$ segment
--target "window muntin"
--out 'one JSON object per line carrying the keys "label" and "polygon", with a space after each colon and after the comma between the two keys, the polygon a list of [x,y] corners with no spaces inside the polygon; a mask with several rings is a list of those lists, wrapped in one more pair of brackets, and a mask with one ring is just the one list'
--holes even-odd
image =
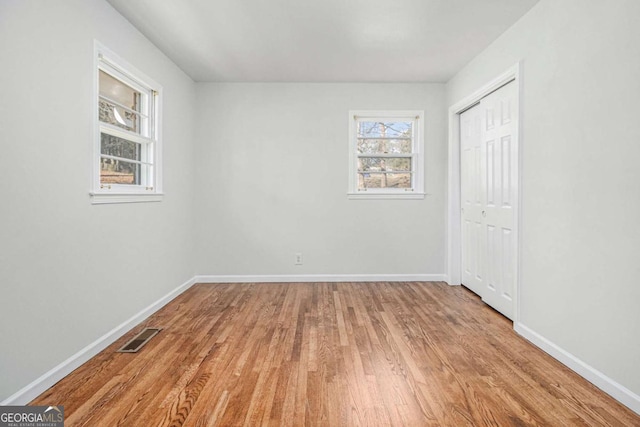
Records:
{"label": "window muntin", "polygon": [[[423,187],[422,142],[421,130],[423,113],[419,111],[403,111],[401,112],[351,112],[350,165],[350,196],[382,196],[389,195],[405,197],[422,196]],[[407,194],[414,192],[414,196]]]}

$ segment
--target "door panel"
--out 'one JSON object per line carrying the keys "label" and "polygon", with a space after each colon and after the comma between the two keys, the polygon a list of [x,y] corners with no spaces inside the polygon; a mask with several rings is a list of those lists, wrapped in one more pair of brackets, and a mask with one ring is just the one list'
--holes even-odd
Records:
{"label": "door panel", "polygon": [[[491,225],[486,225],[487,241],[487,247],[486,247],[488,263],[487,288],[490,291],[494,292],[497,288],[496,278],[499,276],[497,269],[496,258],[498,258],[496,239],[495,227]],[[481,295],[484,299],[488,292],[485,288]]]}
{"label": "door panel", "polygon": [[501,138],[501,145],[502,163],[501,167],[502,171],[502,207],[511,207],[511,196],[510,191],[512,187],[511,180],[511,165],[512,161],[511,152],[511,135],[508,135]]}
{"label": "door panel", "polygon": [[514,314],[513,300],[517,254],[517,249],[513,231],[515,212],[513,206],[516,194],[517,172],[517,148],[514,143],[517,139],[517,113],[515,109],[515,84],[512,82],[483,98],[480,105],[487,111],[486,120],[483,124],[482,140],[486,150],[487,174],[486,178],[488,183],[487,201],[484,207],[485,214],[483,217],[488,236],[487,257],[491,266],[491,275],[486,278],[489,284],[481,294],[483,300],[510,319]]}
{"label": "door panel", "polygon": [[494,140],[485,140],[486,153],[487,173],[486,180],[487,184],[486,205],[491,206],[495,206],[495,190],[496,186],[495,175],[495,161],[496,153]]}
{"label": "door panel", "polygon": [[514,234],[514,206],[517,196],[517,120],[515,83],[511,82],[482,99],[478,105],[460,114],[461,156],[462,236],[463,284],[481,296],[484,301],[509,318],[513,317],[517,253],[517,244]]}
{"label": "door panel", "polygon": [[462,235],[463,248],[462,255],[462,268],[463,284],[478,294],[482,293],[483,285],[484,257],[482,257],[484,246],[482,213],[483,197],[483,184],[479,178],[483,173],[484,166],[481,142],[481,126],[480,107],[476,106],[462,113],[460,118],[461,132],[461,175],[462,216],[463,220]]}

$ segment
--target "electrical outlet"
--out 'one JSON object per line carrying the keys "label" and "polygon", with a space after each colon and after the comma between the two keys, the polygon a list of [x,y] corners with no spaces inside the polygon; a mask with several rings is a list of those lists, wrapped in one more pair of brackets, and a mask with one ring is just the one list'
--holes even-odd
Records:
{"label": "electrical outlet", "polygon": [[303,263],[303,257],[302,253],[295,253],[294,260],[294,265],[302,265]]}

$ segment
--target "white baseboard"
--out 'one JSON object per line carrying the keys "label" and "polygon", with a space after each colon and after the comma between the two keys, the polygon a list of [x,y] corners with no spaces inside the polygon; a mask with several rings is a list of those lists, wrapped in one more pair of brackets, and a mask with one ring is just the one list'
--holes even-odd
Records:
{"label": "white baseboard", "polygon": [[380,281],[385,282],[424,281],[445,281],[446,276],[443,274],[343,274],[329,275],[323,274],[321,275],[200,275],[195,277],[196,283],[279,283],[302,282],[375,282]]}
{"label": "white baseboard", "polygon": [[578,358],[536,332],[521,323],[514,323],[514,329],[516,332],[541,349],[574,371],[612,397],[638,414],[640,414],[640,397],[636,394]]}
{"label": "white baseboard", "polygon": [[86,362],[117,340],[134,327],[192,286],[195,282],[195,278],[192,278],[147,307],[70,357],[35,380],[0,403],[0,406],[15,405],[25,405],[34,399],[52,386],[74,370]]}

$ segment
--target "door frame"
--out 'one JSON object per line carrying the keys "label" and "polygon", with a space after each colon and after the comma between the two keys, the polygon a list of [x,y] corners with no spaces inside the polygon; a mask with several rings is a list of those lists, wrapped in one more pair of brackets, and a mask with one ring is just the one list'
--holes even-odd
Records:
{"label": "door frame", "polygon": [[514,230],[517,250],[514,295],[514,325],[519,322],[520,307],[521,259],[522,253],[521,234],[522,174],[523,146],[522,121],[523,117],[522,98],[523,87],[522,70],[522,65],[521,61],[450,107],[448,111],[449,132],[448,137],[448,182],[447,225],[447,278],[446,282],[450,285],[460,285],[462,278],[462,239],[461,191],[460,114],[478,103],[482,98],[513,80],[516,87],[516,104],[518,108],[518,116],[517,129],[515,133],[518,146],[516,198],[514,217]]}

